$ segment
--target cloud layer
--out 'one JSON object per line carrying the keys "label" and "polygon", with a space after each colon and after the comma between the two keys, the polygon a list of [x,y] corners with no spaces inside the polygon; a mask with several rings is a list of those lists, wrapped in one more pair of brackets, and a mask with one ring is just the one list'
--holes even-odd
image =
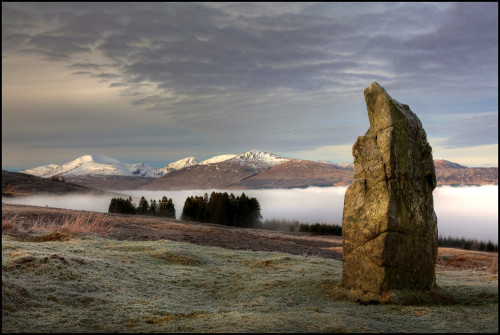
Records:
{"label": "cloud layer", "polygon": [[[497,99],[498,83],[498,3],[376,3],[302,3],[288,4],[256,3],[4,3],[2,10],[2,35],[3,85],[8,91],[3,94],[3,111],[10,126],[2,140],[4,148],[22,149],[16,136],[50,147],[55,140],[68,145],[72,142],[61,125],[86,123],[85,131],[78,127],[66,128],[82,148],[110,150],[117,145],[128,146],[132,142],[173,152],[180,152],[170,131],[182,129],[175,137],[179,143],[189,143],[186,156],[205,152],[207,156],[256,148],[284,154],[352,143],[368,126],[362,92],[372,81],[378,81],[395,98],[409,105],[429,128],[429,136],[449,137],[449,145],[461,147],[497,143],[498,127],[489,122],[498,115]],[[53,88],[62,94],[76,85],[96,86],[107,99],[93,100],[90,92],[83,105],[80,101],[60,99],[58,104],[38,104],[36,109],[15,98],[20,91],[29,101],[31,91],[43,85],[33,83],[31,77],[68,83],[64,87]],[[22,109],[27,117],[44,115],[49,121],[36,123],[38,131],[25,132],[16,116]],[[123,128],[130,132],[125,142],[117,141]],[[36,70],[26,73],[21,69],[30,62]],[[126,103],[117,111],[117,102]],[[20,79],[25,85],[13,86]],[[471,109],[459,108],[468,103]]]}

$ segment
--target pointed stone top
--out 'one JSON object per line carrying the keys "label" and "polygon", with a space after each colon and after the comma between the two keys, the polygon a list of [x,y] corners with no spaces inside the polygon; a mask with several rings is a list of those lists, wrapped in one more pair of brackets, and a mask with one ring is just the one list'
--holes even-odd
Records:
{"label": "pointed stone top", "polygon": [[384,93],[385,95],[389,95],[388,94],[384,88],[381,85],[374,81],[375,82],[372,82],[368,88],[366,88],[364,92],[365,96],[368,94],[377,94]]}
{"label": "pointed stone top", "polygon": [[370,129],[367,131],[379,131],[390,126],[403,127],[400,123],[401,119],[405,119],[409,122],[421,127],[420,121],[410,109],[408,105],[402,104],[390,96],[385,89],[376,82],[372,82],[370,86],[364,90],[365,99],[367,107],[370,124]]}

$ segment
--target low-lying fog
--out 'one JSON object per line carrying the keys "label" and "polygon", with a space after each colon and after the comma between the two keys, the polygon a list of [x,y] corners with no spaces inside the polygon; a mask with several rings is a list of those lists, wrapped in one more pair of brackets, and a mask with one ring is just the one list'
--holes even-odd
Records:
{"label": "low-lying fog", "polygon": [[[493,185],[475,187],[451,187],[447,186],[439,187],[434,190],[434,205],[438,220],[438,227],[439,235],[470,238],[498,243],[498,185]],[[304,223],[335,223],[340,224],[342,220],[343,203],[346,187],[311,187],[304,189],[292,189],[240,190],[214,190],[217,192],[227,192],[239,196],[243,192],[248,196],[257,198],[261,206],[261,212],[264,221],[274,219],[297,220]],[[55,196],[48,195],[20,198],[2,198],[3,202],[15,204],[23,204],[92,211],[107,212],[111,196],[93,196],[77,195]],[[141,196],[145,196],[147,200],[153,199],[159,201],[164,195],[173,200],[179,220],[185,200],[189,196],[202,196],[206,193],[210,194],[213,190],[192,190],[190,191],[116,191],[116,193],[132,196],[133,202],[137,205]]]}

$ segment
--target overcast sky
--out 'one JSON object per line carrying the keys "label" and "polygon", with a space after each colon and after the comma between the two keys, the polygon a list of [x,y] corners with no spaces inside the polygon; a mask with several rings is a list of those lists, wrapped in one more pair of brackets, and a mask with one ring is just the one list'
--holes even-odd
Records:
{"label": "overcast sky", "polygon": [[202,160],[221,154],[238,154],[254,149],[266,151],[287,157],[338,162],[352,161],[351,148],[357,137],[365,133],[369,125],[363,91],[375,80],[395,99],[410,106],[421,120],[436,159],[447,159],[468,166],[498,166],[498,3],[492,3],[235,3],[2,3],[2,168],[14,171],[52,163],[61,164],[86,154],[101,154],[129,163],[143,162],[158,167],[189,156]]}

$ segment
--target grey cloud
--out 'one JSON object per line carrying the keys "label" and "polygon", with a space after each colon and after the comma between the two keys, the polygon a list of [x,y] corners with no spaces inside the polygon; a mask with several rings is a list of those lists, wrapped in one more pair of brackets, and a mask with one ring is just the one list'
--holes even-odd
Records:
{"label": "grey cloud", "polygon": [[[405,42],[404,46],[395,63],[395,69],[398,73],[409,77],[420,82],[427,80],[454,87],[453,82],[465,81],[472,76],[478,76],[482,81],[481,85],[497,89],[497,76],[491,74],[498,72],[489,66],[497,64],[498,52],[498,3],[456,3],[453,7],[449,8],[440,25],[435,32],[419,35]],[[469,82],[472,88],[479,83]]]}
{"label": "grey cloud", "polygon": [[454,122],[446,127],[445,130],[452,135],[442,144],[448,148],[454,148],[476,146],[480,145],[497,144],[498,142],[498,113],[491,113],[489,114],[476,116],[463,119]]}
{"label": "grey cloud", "polygon": [[[296,3],[292,4],[228,3],[72,3],[39,4],[11,3],[3,28],[3,45],[8,51],[12,48],[24,48],[26,52],[41,54],[54,60],[65,62],[68,72],[109,82],[109,87],[119,89],[121,97],[137,110],[137,115],[164,115],[166,120],[205,137],[211,143],[226,143],[228,137],[239,143],[274,143],[281,148],[312,148],[316,145],[353,142],[342,130],[360,122],[348,113],[366,119],[362,90],[375,79],[398,99],[401,95],[421,97],[446,93],[450,96],[480,93],[485,97],[498,96],[498,5],[494,3],[406,3],[402,4],[384,3]],[[463,135],[475,143],[491,141],[495,132],[490,126],[483,133]],[[462,126],[457,125],[449,134],[465,134]],[[302,140],[291,134],[290,129],[302,134]],[[339,124],[323,124],[335,117]],[[444,109],[454,111],[450,103]],[[464,145],[458,138],[453,142]]]}
{"label": "grey cloud", "polygon": [[2,36],[2,48],[8,49],[15,48],[21,44],[23,44],[29,40],[30,39],[30,35],[28,34],[14,33],[11,34],[5,33]]}
{"label": "grey cloud", "polygon": [[33,27],[32,20],[33,22],[33,17],[29,10],[14,8],[9,5],[2,3],[2,34],[7,33],[12,33],[17,31]]}
{"label": "grey cloud", "polygon": [[28,42],[28,47],[27,52],[37,52],[54,60],[68,59],[76,54],[87,53],[92,51],[95,43],[99,41],[102,37],[101,35],[115,31],[119,31],[122,27],[119,21],[119,17],[111,12],[103,12],[90,10],[82,13],[76,13],[68,11],[63,11],[59,9],[54,12],[48,11],[43,15],[45,19],[53,25],[58,25],[53,29],[49,29],[42,32],[33,34],[31,38]]}
{"label": "grey cloud", "polygon": [[90,41],[86,38],[81,39],[68,36],[45,34],[46,33],[33,36],[28,43],[36,48],[30,49],[26,51],[37,52],[55,60],[66,59],[77,53],[82,53],[92,51],[88,46]]}
{"label": "grey cloud", "polygon": [[99,73],[94,73],[90,71],[78,71],[70,73],[73,75],[82,75],[89,76],[95,78],[97,78],[104,82],[106,82],[110,80],[120,78],[120,75],[112,73],[103,72]]}
{"label": "grey cloud", "polygon": [[126,83],[122,83],[114,82],[110,84],[109,87],[109,88],[122,87],[126,87],[129,85]]}
{"label": "grey cloud", "polygon": [[[329,88],[340,80],[349,86],[359,82],[359,74],[350,70],[363,68],[366,78],[382,75],[373,71],[374,67],[391,76],[402,75],[407,83],[424,86],[426,77],[421,71],[429,71],[428,78],[452,76],[461,65],[474,63],[476,55],[491,64],[492,50],[486,46],[499,36],[488,27],[495,26],[495,12],[485,19],[464,20],[464,17],[477,17],[484,14],[483,4],[457,4],[451,8],[420,4],[360,6],[356,4],[316,4],[304,6],[305,10],[295,10],[275,15],[246,15],[242,11],[235,17],[235,8],[252,7],[256,13],[269,6],[255,4],[218,6],[189,3],[172,4],[148,4],[131,6],[128,11],[118,5],[120,15],[114,13],[113,5],[75,5],[78,10],[72,13],[68,4],[49,16],[60,24],[59,28],[32,36],[30,52],[37,51],[55,59],[66,58],[96,49],[118,62],[123,82],[130,81],[134,83],[151,82],[161,89],[173,90],[183,94],[207,94],[230,90],[289,88],[296,90],[319,90]],[[462,36],[470,36],[468,45],[456,45],[452,42]],[[443,85],[449,85],[453,80],[442,78]],[[375,64],[372,68],[365,65],[368,60]],[[351,19],[342,18],[336,13],[342,13]],[[470,54],[468,48],[474,48]]]}
{"label": "grey cloud", "polygon": [[73,75],[92,75],[92,72],[88,71],[76,71],[71,73]]}
{"label": "grey cloud", "polygon": [[104,67],[106,67],[106,65],[102,65],[93,63],[75,63],[68,66],[69,69],[81,69],[96,70],[100,70]]}
{"label": "grey cloud", "polygon": [[106,56],[118,61],[125,61],[135,53],[141,51],[140,43],[144,40],[136,34],[114,33],[104,39],[97,47],[97,49],[102,51]]}

